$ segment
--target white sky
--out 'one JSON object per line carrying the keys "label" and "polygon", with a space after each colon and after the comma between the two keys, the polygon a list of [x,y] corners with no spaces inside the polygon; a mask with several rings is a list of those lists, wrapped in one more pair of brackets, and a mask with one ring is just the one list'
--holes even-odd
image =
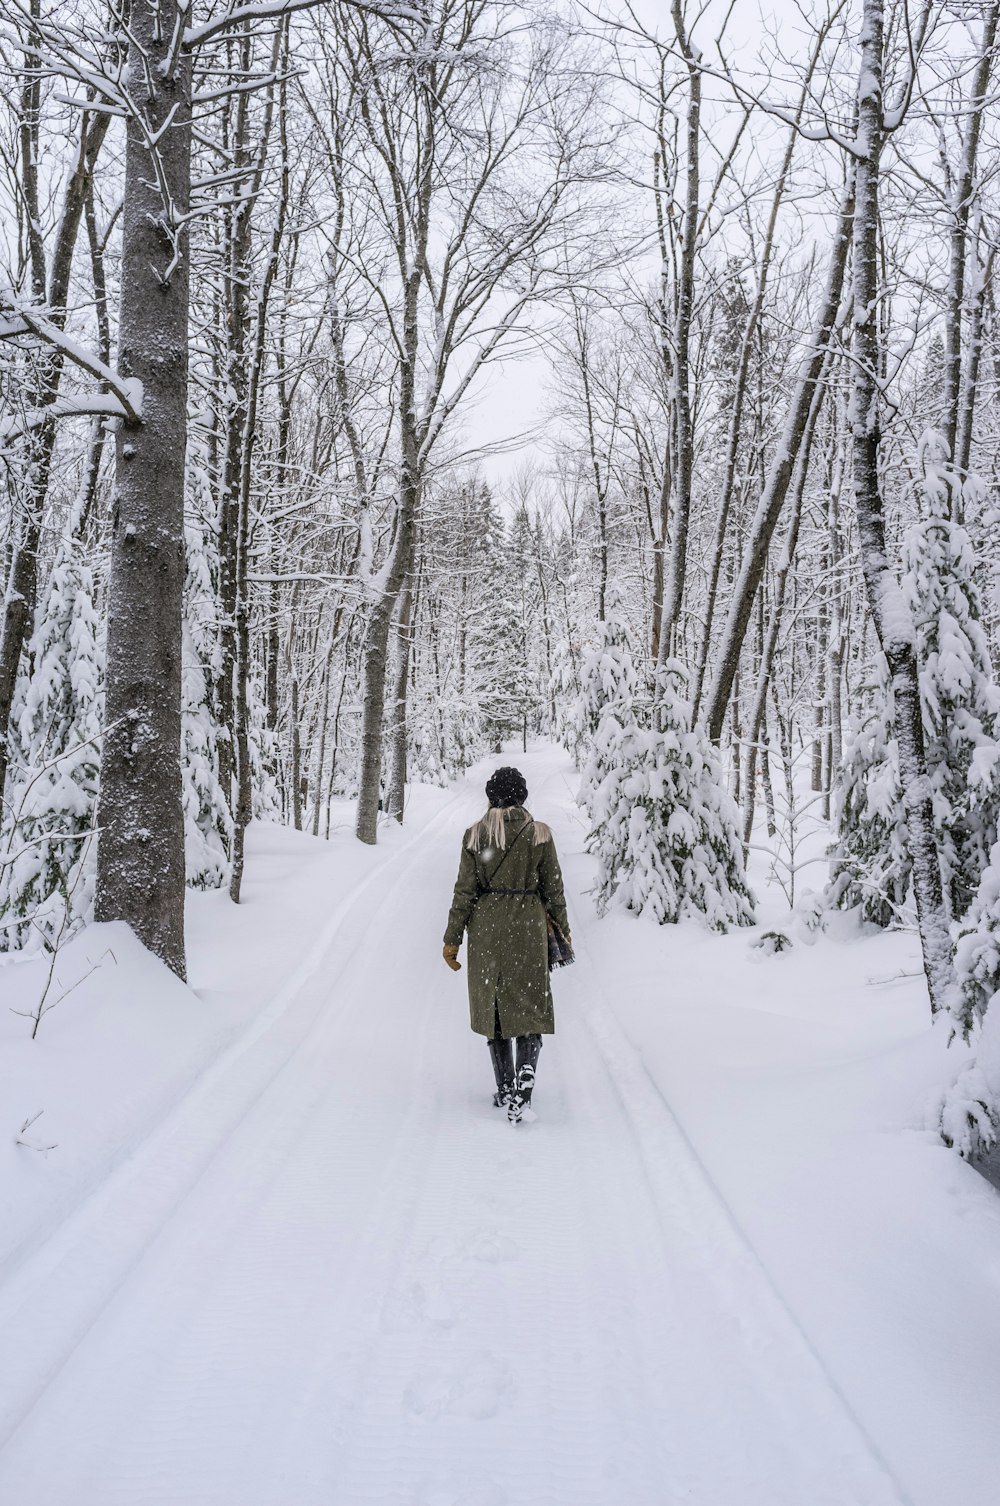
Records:
{"label": "white sky", "polygon": [[[529,437],[504,453],[490,453],[482,462],[482,471],[499,492],[527,460],[545,466],[552,426],[547,420],[552,404],[549,364],[542,354],[535,357],[497,362],[479,384],[466,412],[460,434],[455,435],[460,450],[479,445],[509,446],[519,434]],[[796,0],[766,0],[758,5],[752,0],[736,0],[726,30],[726,45],[731,61],[744,71],[766,36],[778,28],[783,49],[792,55],[798,50],[796,33],[806,34]],[[709,0],[694,36],[706,53],[711,50],[720,21],[728,7],[728,0]],[[633,0],[636,13],[645,26],[670,35],[669,0]]]}

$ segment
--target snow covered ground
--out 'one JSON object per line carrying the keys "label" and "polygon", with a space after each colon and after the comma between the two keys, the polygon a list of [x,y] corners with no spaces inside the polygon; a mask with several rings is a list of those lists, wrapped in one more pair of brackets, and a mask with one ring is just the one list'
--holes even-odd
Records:
{"label": "snow covered ground", "polygon": [[[254,829],[244,905],[191,896],[189,989],[144,956],[121,927],[93,927],[60,956],[50,1000],[84,977],[43,1019],[35,1041],[21,1016],[41,988],[41,963],[0,966],[0,1368],[0,1502],[52,1506],[864,1506],[993,1501],[1000,1476],[1000,1199],[922,1129],[925,1099],[943,1077],[944,1036],[931,1029],[911,938],[797,940],[791,952],[761,956],[747,931],[727,937],[593,913],[572,768],[546,746],[521,757],[536,814],[552,823],[564,862],[579,965],[556,979],[558,1032],[541,1053],[536,1122],[512,1130],[491,1107],[488,1053],[467,1028],[464,977],[447,972],[439,954],[462,828],[483,808],[480,772],[455,791],[414,788],[406,827],[363,850],[344,827],[329,844],[276,828]],[[777,900],[767,900],[764,924],[782,923]]]}

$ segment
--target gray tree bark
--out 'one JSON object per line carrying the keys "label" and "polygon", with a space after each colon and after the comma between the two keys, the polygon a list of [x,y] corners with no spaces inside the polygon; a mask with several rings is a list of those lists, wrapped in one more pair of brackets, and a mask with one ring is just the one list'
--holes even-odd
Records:
{"label": "gray tree bark", "polygon": [[404,478],[401,490],[396,536],[387,566],[384,584],[370,611],[363,651],[363,682],[362,743],[359,791],[356,815],[356,835],[363,843],[376,843],[380,795],[389,637],[394,609],[412,560],[415,540],[418,489],[416,477],[416,452],[404,442]]}
{"label": "gray tree bark", "polygon": [[812,445],[823,397],[821,384],[817,384],[796,469],[791,496],[790,512],[784,546],[774,579],[773,592],[769,605],[766,633],[761,619],[761,648],[756,689],[750,715],[748,744],[746,756],[743,819],[743,841],[745,857],[749,850],[755,811],[757,765],[760,758],[767,782],[769,833],[773,824],[773,798],[770,794],[766,757],[767,729],[766,699],[772,680],[773,667],[782,623],[787,582],[794,561],[801,521],[803,501]]}
{"label": "gray tree bark", "polygon": [[[945,326],[944,408],[946,439],[949,454],[957,461],[962,402],[963,323],[966,310],[966,286],[969,255],[969,219],[977,188],[977,161],[987,94],[993,66],[1000,10],[1000,0],[991,0],[985,8],[982,42],[972,84],[961,165],[953,195],[949,256],[949,278]],[[955,487],[952,496],[952,512],[959,513],[960,488]]]}
{"label": "gray tree bark", "polygon": [[412,651],[413,584],[411,571],[407,577],[400,595],[397,619],[397,657],[394,693],[392,705],[392,722],[390,752],[390,777],[387,790],[386,809],[388,815],[399,823],[403,822],[407,776],[407,745],[408,739],[407,702]]}
{"label": "gray tree bark", "polygon": [[172,56],[171,39],[187,18],[175,0],[136,0],[131,10],[128,85],[136,113],[128,119],[122,237],[119,371],[142,386],[142,423],[123,425],[117,437],[107,648],[106,729],[101,758],[96,918],[127,921],[140,940],[182,977],[184,973],[184,831],[180,764],[182,603],[184,572],[184,475],[187,414],[189,266],[183,217],[188,209],[191,171],[190,58],[182,52]]}
{"label": "gray tree bark", "polygon": [[686,177],[682,243],[674,326],[675,485],[670,548],[658,636],[658,664],[662,664],[673,651],[685,586],[693,468],[693,437],[690,390],[690,338],[694,312],[695,268],[700,206],[700,138],[701,86],[700,55],[689,38],[681,0],[673,0],[671,11],[676,36],[688,73],[688,99],[686,123]]}
{"label": "gray tree bark", "polygon": [[838,319],[854,211],[853,183],[844,196],[836,231],[820,315],[796,383],[779,442],[749,534],[716,659],[716,668],[705,707],[704,720],[711,739],[717,742],[721,735],[733,682],[771,541],[794,473],[796,460],[806,434],[813,397],[822,375],[826,355]]}

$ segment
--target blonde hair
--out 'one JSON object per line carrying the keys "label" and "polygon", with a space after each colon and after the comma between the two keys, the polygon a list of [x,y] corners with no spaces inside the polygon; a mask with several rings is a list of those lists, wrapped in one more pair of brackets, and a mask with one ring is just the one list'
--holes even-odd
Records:
{"label": "blonde hair", "polygon": [[478,852],[486,848],[498,848],[503,851],[506,847],[506,826],[504,818],[510,809],[522,809],[533,829],[533,845],[538,845],[551,840],[551,829],[544,823],[535,821],[524,807],[491,807],[469,830],[466,841],[466,846],[470,851]]}

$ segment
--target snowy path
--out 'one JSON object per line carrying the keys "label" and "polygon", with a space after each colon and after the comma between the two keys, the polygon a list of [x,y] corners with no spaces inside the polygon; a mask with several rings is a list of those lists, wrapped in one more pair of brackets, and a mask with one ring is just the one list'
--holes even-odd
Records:
{"label": "snowy path", "polygon": [[[463,980],[448,975],[438,955],[461,829],[480,801],[461,795],[413,837],[392,871],[354,894],[269,1011],[0,1294],[0,1501],[56,1506],[668,1506],[898,1506],[903,1500],[718,1198],[586,968],[589,902],[569,895],[582,963],[557,982],[558,1033],[540,1058],[537,1123],[512,1130],[489,1105],[488,1054],[467,1029]],[[534,808],[568,834],[563,773],[544,752],[525,759]]]}

